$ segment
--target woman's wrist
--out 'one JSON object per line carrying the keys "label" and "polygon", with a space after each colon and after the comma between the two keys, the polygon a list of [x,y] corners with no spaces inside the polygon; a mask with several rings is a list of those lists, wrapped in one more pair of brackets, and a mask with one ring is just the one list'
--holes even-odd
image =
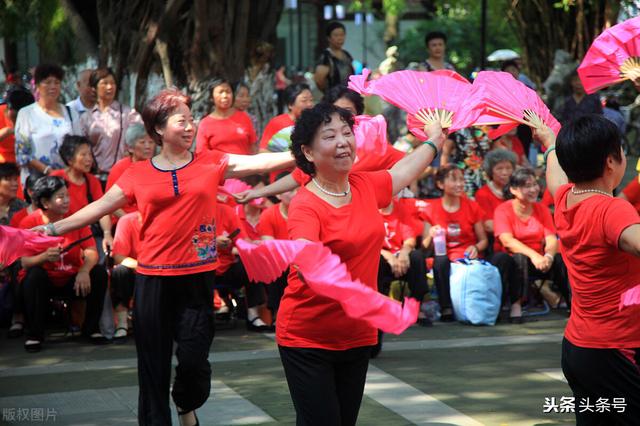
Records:
{"label": "woman's wrist", "polygon": [[430,140],[427,140],[423,142],[423,145],[426,145],[433,149],[434,153],[434,159],[438,156],[439,152],[438,148],[435,143]]}
{"label": "woman's wrist", "polygon": [[43,226],[47,235],[52,236],[57,236],[58,234],[56,230],[55,224],[52,222],[50,222]]}
{"label": "woman's wrist", "polygon": [[544,256],[545,257],[546,257],[553,261],[555,256],[553,254],[549,253],[545,253]]}
{"label": "woman's wrist", "polygon": [[550,145],[546,150],[543,156],[543,159],[545,164],[547,163],[547,159],[550,153],[556,150],[556,146],[554,145]]}

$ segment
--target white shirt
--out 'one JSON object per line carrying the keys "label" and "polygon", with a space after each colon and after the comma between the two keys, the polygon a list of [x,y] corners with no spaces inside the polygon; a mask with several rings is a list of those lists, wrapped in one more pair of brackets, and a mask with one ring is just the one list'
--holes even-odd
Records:
{"label": "white shirt", "polygon": [[90,109],[84,105],[79,97],[76,98],[65,105],[75,110],[78,114],[78,116],[82,116],[84,112],[85,112]]}

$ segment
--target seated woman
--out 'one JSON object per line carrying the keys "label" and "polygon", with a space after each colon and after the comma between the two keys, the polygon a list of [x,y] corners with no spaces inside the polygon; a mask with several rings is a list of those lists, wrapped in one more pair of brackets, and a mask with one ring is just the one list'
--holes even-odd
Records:
{"label": "seated woman", "polygon": [[[489,152],[485,158],[483,164],[483,168],[489,180],[475,193],[475,200],[482,209],[484,213],[484,226],[491,243],[493,239],[493,217],[495,209],[505,201],[503,191],[515,169],[517,162],[517,158],[513,152],[503,149],[497,149]],[[504,250],[497,238],[488,248],[494,252],[499,252]]]}
{"label": "seated woman", "polygon": [[440,168],[436,176],[436,184],[443,192],[442,198],[432,200],[425,209],[422,215],[425,225],[423,236],[423,248],[430,248],[434,236],[443,229],[446,236],[446,247],[447,251],[445,255],[436,255],[433,266],[435,286],[437,286],[442,322],[449,322],[454,320],[454,316],[450,294],[450,262],[466,257],[473,259],[478,258],[488,246],[488,241],[482,220],[483,216],[482,210],[477,203],[465,197],[465,178],[462,170],[452,163]]}
{"label": "seated woman", "polygon": [[136,211],[125,215],[120,218],[115,234],[112,250],[112,254],[115,266],[111,275],[111,296],[116,318],[117,327],[113,338],[118,340],[126,338],[128,331],[128,314],[133,293],[135,281],[139,244],[139,237],[142,221],[140,213]]}
{"label": "seated woman", "polygon": [[[21,274],[26,318],[26,340],[24,346],[28,352],[37,352],[41,350],[43,340],[48,296],[55,295],[86,299],[87,303],[85,319],[83,326],[83,335],[88,337],[95,343],[102,343],[104,338],[99,331],[99,321],[103,306],[107,285],[107,277],[106,270],[98,264],[98,255],[95,243],[88,226],[65,234],[63,244],[49,249],[35,256],[20,258],[24,270]],[[21,221],[20,227],[27,229],[61,220],[68,212],[70,201],[65,181],[61,177],[45,176],[37,181],[34,187],[33,196],[40,209]]]}
{"label": "seated woman", "polygon": [[[494,235],[499,239],[506,250],[513,258],[516,264],[516,272],[515,276],[519,282],[511,291],[515,294],[525,289],[531,277],[547,280],[552,280],[569,305],[569,293],[567,275],[563,260],[558,250],[558,241],[554,224],[549,210],[537,202],[540,188],[533,170],[524,168],[514,172],[504,195],[513,199],[505,202],[496,209],[494,216]],[[512,318],[521,315],[519,303],[513,303],[511,313]],[[555,294],[555,302],[553,307],[557,307],[561,297]]]}

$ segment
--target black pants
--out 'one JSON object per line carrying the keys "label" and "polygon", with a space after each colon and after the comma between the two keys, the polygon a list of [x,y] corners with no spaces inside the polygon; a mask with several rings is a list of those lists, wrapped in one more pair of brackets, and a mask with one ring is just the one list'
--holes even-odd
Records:
{"label": "black pants", "polygon": [[[46,313],[50,296],[59,296],[77,299],[83,298],[80,296],[76,296],[74,291],[75,275],[62,287],[53,286],[45,269],[40,266],[35,266],[28,269],[22,282],[26,320],[26,338],[43,341],[45,332]],[[85,298],[87,304],[85,318],[82,328],[82,333],[87,336],[99,331],[99,321],[102,313],[108,280],[106,270],[99,264],[90,270],[91,291]]]}
{"label": "black pants", "polygon": [[[239,260],[230,266],[222,275],[216,275],[216,285],[235,289],[245,288],[247,303],[248,308],[261,305],[265,303],[264,284],[251,282],[250,281],[243,265]],[[218,290],[224,293],[223,289]]]}
{"label": "black pants", "polygon": [[509,300],[509,306],[522,298],[525,285],[516,268],[516,262],[512,256],[504,252],[494,252],[488,260],[493,265],[499,270],[501,279],[502,289],[502,299],[504,304]]}
{"label": "black pants", "polygon": [[559,290],[561,294],[564,298],[568,306],[570,305],[570,294],[567,270],[561,255],[558,252],[554,257],[554,261],[550,270],[544,273],[536,269],[530,259],[526,256],[522,254],[514,254],[513,256],[516,266],[516,277],[521,280],[522,289],[527,287],[531,278],[546,279],[553,280],[554,284]]}
{"label": "black pants", "polygon": [[439,302],[441,311],[445,309],[452,309],[452,304],[450,292],[450,274],[451,266],[449,258],[445,255],[441,256],[435,256],[433,265],[434,283],[437,289]]}
{"label": "black pants", "polygon": [[[563,339],[562,350],[562,368],[575,397],[576,413],[576,426],[595,426],[638,425],[640,421],[640,348],[635,348],[635,364],[617,349],[602,349],[584,348],[573,345],[567,339]],[[599,398],[607,398],[609,404],[614,403],[613,398],[624,398],[626,405],[624,413],[619,413],[610,405],[610,412],[603,413],[579,412],[582,398],[589,398],[589,403],[592,407]]]}
{"label": "black pants", "polygon": [[417,249],[410,252],[410,265],[406,274],[401,277],[395,277],[389,264],[381,255],[380,258],[378,277],[378,289],[381,294],[389,295],[390,285],[393,280],[402,280],[407,282],[411,291],[411,297],[421,302],[428,291],[428,285],[426,275],[425,259],[423,253]]}
{"label": "black pants", "polygon": [[116,307],[121,304],[128,309],[133,295],[135,283],[135,270],[122,265],[117,265],[113,270],[111,276],[111,295],[113,306]]}
{"label": "black pants", "polygon": [[211,370],[208,357],[214,334],[213,295],[213,287],[215,276],[213,272],[176,276],[148,276],[137,274],[135,288],[134,325],[138,364],[139,393],[138,418],[140,425],[171,425],[171,417],[169,396],[173,342],[177,343],[176,355],[178,362],[173,386],[172,395],[175,404],[183,410],[190,411],[201,407],[210,395]]}
{"label": "black pants", "polygon": [[355,425],[362,399],[371,349],[370,346],[338,351],[310,348],[297,348],[278,346],[289,389],[296,412],[296,425],[301,426],[320,426],[335,425],[346,426]]}
{"label": "black pants", "polygon": [[271,283],[266,286],[267,290],[267,307],[272,313],[273,319],[275,322],[281,299],[287,286],[287,282],[289,273],[289,269],[287,269],[281,276]]}

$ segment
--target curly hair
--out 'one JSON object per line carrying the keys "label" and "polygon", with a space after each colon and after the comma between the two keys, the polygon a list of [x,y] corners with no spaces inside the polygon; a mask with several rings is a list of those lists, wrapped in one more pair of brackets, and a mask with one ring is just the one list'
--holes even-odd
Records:
{"label": "curly hair", "polygon": [[316,172],[314,164],[307,159],[302,150],[302,146],[310,147],[313,143],[314,138],[322,125],[330,122],[334,114],[338,114],[341,120],[348,124],[351,129],[353,129],[354,123],[353,115],[348,111],[325,102],[321,102],[310,109],[304,110],[296,122],[291,138],[292,145],[291,149],[294,156],[297,167],[301,169],[306,175],[314,176]]}
{"label": "curly hair", "polygon": [[493,169],[496,165],[502,162],[510,162],[515,171],[515,169],[517,162],[517,158],[515,154],[511,151],[504,149],[496,149],[489,152],[485,157],[483,161],[483,169],[489,179],[492,179],[492,175]]}

